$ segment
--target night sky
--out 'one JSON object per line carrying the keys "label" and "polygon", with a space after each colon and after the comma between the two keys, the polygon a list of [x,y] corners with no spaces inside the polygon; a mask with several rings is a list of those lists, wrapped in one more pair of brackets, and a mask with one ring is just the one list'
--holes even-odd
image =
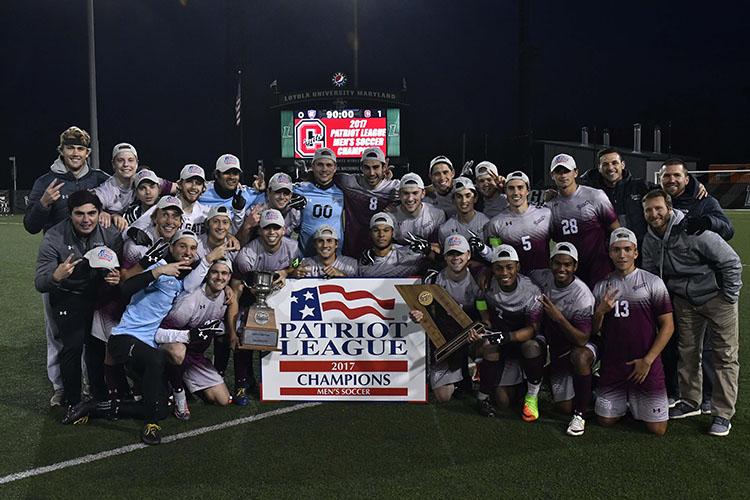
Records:
{"label": "night sky", "polygon": [[[133,143],[142,161],[162,175],[175,178],[183,163],[198,163],[211,171],[217,155],[227,152],[239,153],[239,131],[234,125],[233,107],[237,84],[236,69],[242,66],[246,162],[263,157],[268,165],[279,154],[276,115],[270,111],[269,83],[277,78],[282,92],[312,88],[331,88],[330,77],[339,70],[353,79],[352,33],[354,12],[352,0],[293,1],[179,0],[95,0],[100,148],[102,164],[108,170],[111,147],[120,140]],[[578,141],[581,126],[589,126],[592,142],[600,142],[601,128],[610,128],[613,144],[632,149],[632,123],[644,124],[644,149],[650,150],[652,125],[661,124],[667,149],[670,120],[672,152],[701,158],[702,165],[750,161],[750,61],[747,33],[749,7],[743,4],[627,2],[557,2],[529,1],[529,42],[534,52],[531,76],[531,120],[534,139]],[[414,169],[423,173],[430,158],[440,153],[461,160],[461,132],[467,133],[467,158],[490,159],[508,173],[518,158],[518,2],[514,1],[359,0],[359,88],[398,91],[405,76],[411,105],[406,111],[402,145]],[[86,0],[4,0],[0,5],[3,72],[0,147],[3,165],[0,188],[8,186],[7,156],[17,156],[20,188],[28,188],[54,161],[59,133],[73,123],[89,130]],[[484,158],[485,133],[488,157]]]}

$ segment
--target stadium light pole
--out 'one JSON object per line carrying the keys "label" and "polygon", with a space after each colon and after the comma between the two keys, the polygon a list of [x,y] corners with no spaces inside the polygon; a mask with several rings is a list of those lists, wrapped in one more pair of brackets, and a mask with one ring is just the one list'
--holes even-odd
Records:
{"label": "stadium light pole", "polygon": [[93,0],[88,0],[87,4],[88,38],[89,78],[90,121],[91,135],[91,166],[95,169],[99,168],[98,122],[97,105],[95,53],[94,9]]}
{"label": "stadium light pole", "polygon": [[358,87],[358,51],[359,47],[358,30],[358,0],[354,0],[354,38],[353,45],[354,67],[354,88],[357,89]]}

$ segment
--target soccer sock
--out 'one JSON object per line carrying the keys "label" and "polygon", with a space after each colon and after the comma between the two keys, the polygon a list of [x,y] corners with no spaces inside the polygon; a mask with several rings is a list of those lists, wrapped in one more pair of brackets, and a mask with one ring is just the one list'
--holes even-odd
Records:
{"label": "soccer sock", "polygon": [[167,376],[172,388],[175,393],[182,392],[184,388],[183,379],[183,365],[175,365],[167,362],[166,369]]}
{"label": "soccer sock", "polygon": [[175,398],[176,407],[181,410],[186,408],[187,404],[186,395],[186,391],[180,389],[179,391],[175,390],[173,393]]}
{"label": "soccer sock", "polygon": [[213,362],[214,366],[221,376],[223,377],[228,365],[231,349],[230,349],[225,335],[215,337],[214,344],[214,360]]}
{"label": "soccer sock", "polygon": [[104,374],[105,382],[107,387],[108,395],[108,399],[112,400],[116,399],[120,399],[121,396],[119,388],[120,386],[120,382],[118,378],[119,373],[118,366],[114,366],[105,364],[104,367]]}
{"label": "soccer sock", "polygon": [[542,383],[537,383],[535,384],[529,381],[527,383],[527,395],[530,396],[537,397],[540,390],[541,384]]}
{"label": "soccer sock", "polygon": [[240,349],[235,351],[233,359],[234,365],[235,387],[246,387],[248,384],[248,372],[251,361],[251,357],[252,351]]}
{"label": "soccer sock", "polygon": [[573,374],[573,385],[575,393],[573,402],[574,412],[584,415],[588,409],[591,397],[592,387],[592,374],[584,375]]}
{"label": "soccer sock", "polygon": [[491,394],[497,384],[499,378],[501,363],[499,360],[495,361],[491,361],[484,359],[479,365],[480,378],[479,391],[485,394]]}
{"label": "soccer sock", "polygon": [[543,368],[544,360],[542,356],[538,356],[533,358],[524,358],[523,363],[524,371],[527,378],[527,394],[531,396],[537,396],[540,389],[543,376]]}

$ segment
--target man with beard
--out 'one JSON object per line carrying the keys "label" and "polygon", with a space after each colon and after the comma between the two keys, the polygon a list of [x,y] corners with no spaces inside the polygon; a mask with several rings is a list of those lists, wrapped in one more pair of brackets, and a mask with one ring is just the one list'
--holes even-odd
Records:
{"label": "man with beard", "polygon": [[61,343],[60,362],[63,389],[68,406],[63,423],[77,423],[79,419],[77,415],[81,408],[81,360],[85,344],[86,364],[94,398],[101,400],[106,396],[102,367],[104,359],[105,344],[91,335],[92,319],[97,297],[107,285],[114,286],[120,283],[120,273],[115,269],[103,275],[82,259],[92,249],[106,247],[115,260],[122,250],[122,238],[115,228],[101,228],[98,222],[102,202],[90,191],[76,191],[67,198],[71,216],[52,227],[45,235],[39,250],[35,282],[36,289],[42,293],[48,293],[51,310],[50,320],[54,322],[56,337]]}
{"label": "man with beard", "polygon": [[239,159],[231,154],[223,154],[216,161],[214,173],[214,180],[206,183],[206,188],[200,197],[200,203],[210,206],[221,205],[234,210],[238,215],[240,222],[246,211],[252,206],[258,203],[258,199],[263,194],[250,187],[244,186],[240,183],[242,172]]}
{"label": "man with beard", "polygon": [[493,248],[501,244],[507,244],[513,247],[517,252],[522,272],[527,274],[536,269],[545,269],[549,264],[549,245],[552,229],[552,216],[550,210],[545,207],[530,206],[528,202],[529,186],[529,179],[522,171],[510,172],[505,180],[505,188],[507,199],[509,205],[496,216],[485,226],[484,235],[485,239]]}

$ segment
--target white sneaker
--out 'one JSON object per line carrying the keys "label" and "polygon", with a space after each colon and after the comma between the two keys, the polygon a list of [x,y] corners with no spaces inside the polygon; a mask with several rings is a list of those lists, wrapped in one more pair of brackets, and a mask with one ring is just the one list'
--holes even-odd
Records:
{"label": "white sneaker", "polygon": [[580,415],[575,412],[572,418],[567,429],[567,434],[573,436],[580,436],[584,434],[585,428],[585,419]]}
{"label": "white sneaker", "polygon": [[56,389],[53,394],[51,398],[49,403],[51,407],[60,406],[61,406],[64,401],[64,394],[63,389]]}

